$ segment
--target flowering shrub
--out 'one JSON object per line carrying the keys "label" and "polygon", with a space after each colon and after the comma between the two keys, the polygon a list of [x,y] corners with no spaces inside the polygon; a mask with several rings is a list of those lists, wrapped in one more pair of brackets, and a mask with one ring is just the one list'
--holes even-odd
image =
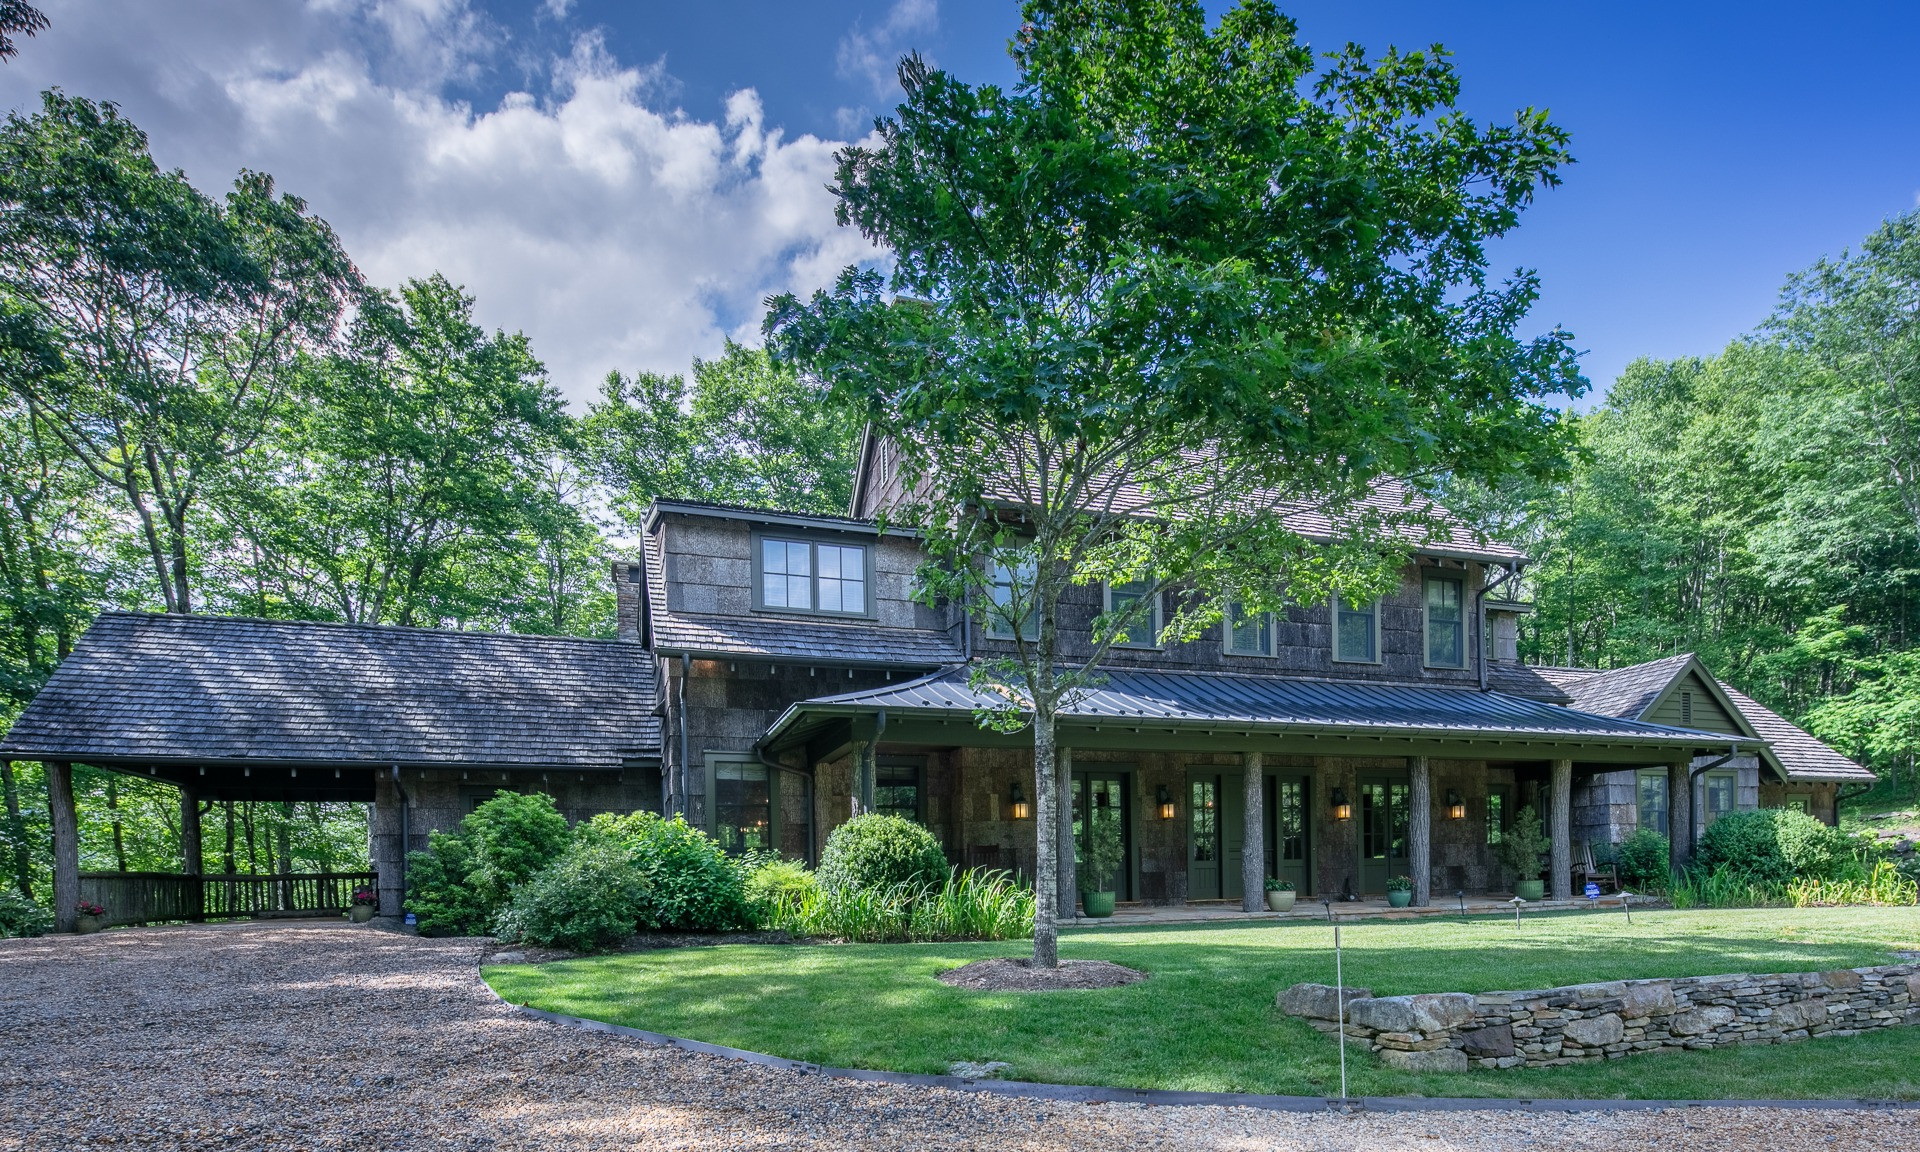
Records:
{"label": "flowering shrub", "polygon": [[351,897],[351,903],[355,905],[364,905],[368,906],[377,905],[378,901],[378,892],[369,887],[363,886],[355,889]]}
{"label": "flowering shrub", "polygon": [[75,905],[77,914],[83,916],[100,917],[105,915],[106,910],[103,906],[96,903],[81,901]]}

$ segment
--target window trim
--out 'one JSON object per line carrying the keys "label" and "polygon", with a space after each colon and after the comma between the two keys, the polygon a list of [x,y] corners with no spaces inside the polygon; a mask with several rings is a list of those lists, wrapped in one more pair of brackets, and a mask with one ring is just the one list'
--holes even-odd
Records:
{"label": "window trim", "polygon": [[[1330,656],[1334,663],[1368,666],[1378,666],[1384,662],[1382,621],[1383,597],[1375,597],[1371,602],[1374,657],[1370,659],[1352,659],[1340,656],[1340,615],[1344,598],[1337,591],[1331,598]],[[1423,613],[1424,609],[1424,588],[1423,584]]]}
{"label": "window trim", "polygon": [[[1422,573],[1420,585],[1420,598],[1422,618],[1422,667],[1430,669],[1463,670],[1470,665],[1468,646],[1471,640],[1471,626],[1468,618],[1465,574],[1454,575],[1440,570],[1429,569]],[[1435,663],[1432,659],[1431,639],[1433,630],[1427,588],[1433,582],[1449,582],[1458,586],[1460,603],[1460,643],[1459,647],[1460,659],[1458,663]]]}
{"label": "window trim", "polygon": [[1269,612],[1256,614],[1266,617],[1268,643],[1264,650],[1256,651],[1236,649],[1233,645],[1233,611],[1238,605],[1244,613],[1244,605],[1239,601],[1229,601],[1222,618],[1222,656],[1238,658],[1273,659],[1279,657],[1280,639],[1279,632],[1280,614]]}
{"label": "window trim", "polygon": [[723,764],[740,764],[761,769],[766,774],[768,791],[768,823],[767,832],[768,850],[779,855],[782,829],[780,784],[779,773],[749,752],[708,752],[704,753],[706,793],[704,799],[704,830],[717,841],[720,840],[717,785],[719,767]]}
{"label": "window trim", "polygon": [[[1159,651],[1165,648],[1159,639],[1163,624],[1163,589],[1153,591],[1148,634],[1152,638],[1147,641],[1131,639],[1124,642],[1115,641],[1111,647],[1127,649]],[[1102,581],[1103,613],[1111,613],[1113,609],[1113,583]],[[1151,583],[1148,581],[1135,581],[1134,583]]]}
{"label": "window trim", "polygon": [[[877,618],[876,573],[875,547],[869,542],[815,534],[755,531],[751,536],[751,598],[753,611],[782,615],[805,616],[833,619],[870,620]],[[767,541],[804,544],[809,548],[809,572],[810,606],[805,608],[767,604],[765,600],[764,546]],[[863,609],[857,613],[819,608],[819,547],[859,548],[863,557]]]}
{"label": "window trim", "polygon": [[1636,829],[1647,828],[1641,797],[1641,781],[1650,778],[1655,778],[1660,781],[1665,802],[1662,812],[1667,828],[1654,828],[1650,829],[1671,839],[1672,833],[1672,798],[1667,770],[1657,768],[1635,770],[1634,781],[1634,800]]}

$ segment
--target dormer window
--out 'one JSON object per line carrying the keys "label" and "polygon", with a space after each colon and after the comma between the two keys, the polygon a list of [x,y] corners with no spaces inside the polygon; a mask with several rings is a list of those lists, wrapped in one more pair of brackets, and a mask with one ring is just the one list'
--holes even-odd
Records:
{"label": "dormer window", "polygon": [[767,536],[757,540],[756,608],[779,611],[854,616],[868,615],[869,550],[864,546]]}
{"label": "dormer window", "polygon": [[[1125,625],[1126,639],[1114,642],[1121,647],[1156,648],[1162,625],[1159,595],[1150,591],[1151,583],[1143,581],[1106,585],[1106,612],[1111,613],[1134,612],[1130,621]],[[1152,602],[1144,607],[1138,607],[1142,601],[1150,597]]]}
{"label": "dormer window", "polygon": [[1357,603],[1351,602],[1336,594],[1333,604],[1335,625],[1334,632],[1334,661],[1349,663],[1378,663],[1380,659],[1380,604],[1378,599]]}

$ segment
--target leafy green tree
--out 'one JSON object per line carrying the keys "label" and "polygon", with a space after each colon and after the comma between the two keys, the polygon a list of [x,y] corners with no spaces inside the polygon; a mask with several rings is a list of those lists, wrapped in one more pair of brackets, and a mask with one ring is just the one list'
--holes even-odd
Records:
{"label": "leafy green tree", "polygon": [[407,283],[396,296],[376,291],[365,296],[346,349],[305,362],[297,404],[287,406],[248,456],[232,469],[215,497],[222,517],[236,535],[229,552],[240,578],[229,581],[238,603],[259,614],[325,617],[368,623],[428,624],[497,617],[496,606],[472,577],[502,550],[527,560],[524,536],[569,532],[572,526],[542,524],[575,514],[549,492],[547,468],[568,443],[569,419],[523,334],[487,333],[472,321],[473,298],[439,275]]}
{"label": "leafy green tree", "polygon": [[17,55],[18,47],[13,37],[17,35],[32,36],[50,26],[47,18],[36,8],[22,0],[0,0],[0,59],[9,59]]}
{"label": "leafy green tree", "polygon": [[684,376],[610,374],[582,423],[581,438],[588,469],[609,489],[613,505],[630,523],[636,523],[655,496],[844,515],[849,502],[860,426],[858,410],[834,401],[824,388],[787,367],[772,363],[765,351],[728,342],[720,359],[694,361],[691,388]]}
{"label": "leafy green tree", "polygon": [[161,172],[148,153],[146,136],[113,105],[46,92],[38,115],[10,114],[0,133],[0,298],[7,321],[0,335],[11,370],[0,380],[93,476],[121,497],[135,520],[164,605],[171,612],[191,611],[193,532],[189,520],[213,475],[254,442],[284,396],[288,370],[301,354],[330,342],[357,276],[329,227],[293,196],[277,196],[270,176],[243,171],[223,202],[195,191],[181,171]]}
{"label": "leafy green tree", "polygon": [[[895,514],[919,527],[935,559],[920,575],[928,595],[960,604],[1014,633],[1011,654],[975,672],[1020,703],[994,723],[1033,725],[1038,842],[1034,964],[1056,964],[1058,778],[1054,731],[1063,700],[1093,682],[1108,646],[1143,626],[1146,606],[1166,588],[1184,589],[1168,632],[1188,636],[1220,620],[1230,599],[1262,612],[1339,590],[1361,596],[1394,579],[1406,538],[1436,515],[1421,499],[1368,501],[1384,479],[1546,473],[1558,462],[1558,418],[1542,399],[1583,387],[1565,332],[1524,340],[1513,333],[1537,296],[1531,275],[1491,282],[1483,249],[1567,163],[1565,134],[1536,111],[1487,127],[1457,111],[1458,79],[1441,50],[1369,56],[1350,45],[1321,66],[1271,3],[1247,0],[1214,22],[1190,0],[1029,0],[1012,54],[1020,76],[1013,91],[965,84],[913,57],[900,66],[906,101],[877,127],[878,143],[838,154],[838,217],[895,254],[889,295],[878,272],[847,268],[832,291],[773,300],[767,327],[776,354],[831,384],[833,397],[866,415],[897,457],[905,499]],[[1133,582],[1143,595],[1097,622],[1091,658],[1070,668],[1062,659],[1057,608],[1072,586]],[[1282,507],[1339,524],[1339,547],[1308,537]]]}

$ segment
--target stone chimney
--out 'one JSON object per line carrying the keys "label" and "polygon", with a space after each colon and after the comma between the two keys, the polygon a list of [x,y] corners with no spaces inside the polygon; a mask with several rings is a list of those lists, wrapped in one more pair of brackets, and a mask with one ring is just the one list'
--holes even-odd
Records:
{"label": "stone chimney", "polygon": [[639,642],[642,638],[642,626],[644,615],[644,567],[641,563],[616,560],[610,565],[616,600],[616,637],[621,640]]}

